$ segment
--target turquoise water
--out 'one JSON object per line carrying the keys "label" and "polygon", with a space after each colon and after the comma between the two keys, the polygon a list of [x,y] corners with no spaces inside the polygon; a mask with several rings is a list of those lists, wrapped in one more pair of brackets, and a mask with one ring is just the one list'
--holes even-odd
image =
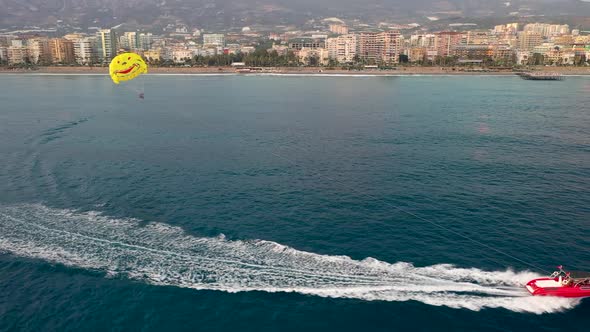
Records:
{"label": "turquoise water", "polygon": [[560,263],[571,269],[590,270],[590,144],[589,79],[573,76],[562,82],[531,82],[515,77],[334,77],[228,76],[146,76],[145,81],[146,100],[137,99],[135,87],[117,88],[105,76],[1,75],[0,80],[0,194],[0,330],[351,330],[556,330],[583,331],[589,322],[590,301],[528,297],[522,285]]}

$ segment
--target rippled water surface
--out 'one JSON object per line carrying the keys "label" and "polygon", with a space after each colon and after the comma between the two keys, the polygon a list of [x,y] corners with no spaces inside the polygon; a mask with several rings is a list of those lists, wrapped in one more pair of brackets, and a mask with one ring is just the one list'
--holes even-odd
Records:
{"label": "rippled water surface", "polygon": [[590,270],[590,79],[573,76],[562,82],[532,82],[513,77],[295,77],[265,76],[145,76],[145,101],[137,98],[134,86],[115,86],[104,76],[1,75],[0,88],[0,330],[170,330],[436,330],[555,330],[584,331],[590,322],[590,301],[529,297],[522,284],[561,264],[574,269]]}

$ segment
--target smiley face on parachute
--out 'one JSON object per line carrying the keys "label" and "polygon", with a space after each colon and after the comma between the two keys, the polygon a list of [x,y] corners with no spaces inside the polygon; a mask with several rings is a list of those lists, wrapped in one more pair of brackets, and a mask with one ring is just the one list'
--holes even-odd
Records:
{"label": "smiley face on parachute", "polygon": [[147,73],[147,66],[143,59],[138,54],[132,53],[124,53],[115,57],[111,62],[109,66],[109,72],[112,79],[115,84],[119,84],[121,82],[131,80],[135,78],[141,74]]}

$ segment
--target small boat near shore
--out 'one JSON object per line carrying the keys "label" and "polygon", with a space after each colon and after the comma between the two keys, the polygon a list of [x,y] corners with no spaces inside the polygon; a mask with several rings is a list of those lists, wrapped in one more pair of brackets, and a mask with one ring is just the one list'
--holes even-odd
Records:
{"label": "small boat near shore", "polygon": [[531,280],[526,286],[527,290],[534,296],[551,296],[573,298],[590,297],[590,272],[571,271],[569,272],[564,271],[562,266],[559,266],[557,271],[548,277]]}
{"label": "small boat near shore", "polygon": [[520,77],[526,80],[544,80],[559,81],[564,79],[564,76],[559,73],[555,73],[539,72],[535,73],[527,72],[521,72],[516,74],[520,76]]}

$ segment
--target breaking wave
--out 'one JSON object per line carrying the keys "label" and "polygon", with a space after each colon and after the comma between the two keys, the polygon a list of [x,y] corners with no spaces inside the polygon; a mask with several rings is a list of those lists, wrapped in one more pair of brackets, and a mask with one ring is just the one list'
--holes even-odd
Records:
{"label": "breaking wave", "polygon": [[469,309],[477,311],[486,308],[503,308],[517,312],[544,313],[557,312],[573,308],[580,300],[532,297],[522,288],[525,282],[538,276],[532,272],[486,271],[474,268],[466,269],[444,264],[418,268],[409,263],[400,262],[392,264],[369,258],[358,261],[345,256],[321,255],[297,250],[274,242],[258,240],[246,241],[230,241],[221,236],[214,238],[193,237],[179,228],[161,223],[146,223],[136,219],[116,219],[97,212],[85,212],[49,208],[38,203],[0,207],[0,250],[19,256],[44,260],[69,266],[102,271],[109,275],[118,275],[156,285],[176,286],[201,290],[214,290],[230,292],[254,291],[275,292],[292,292],[325,297],[388,301],[419,301],[430,305]]}

